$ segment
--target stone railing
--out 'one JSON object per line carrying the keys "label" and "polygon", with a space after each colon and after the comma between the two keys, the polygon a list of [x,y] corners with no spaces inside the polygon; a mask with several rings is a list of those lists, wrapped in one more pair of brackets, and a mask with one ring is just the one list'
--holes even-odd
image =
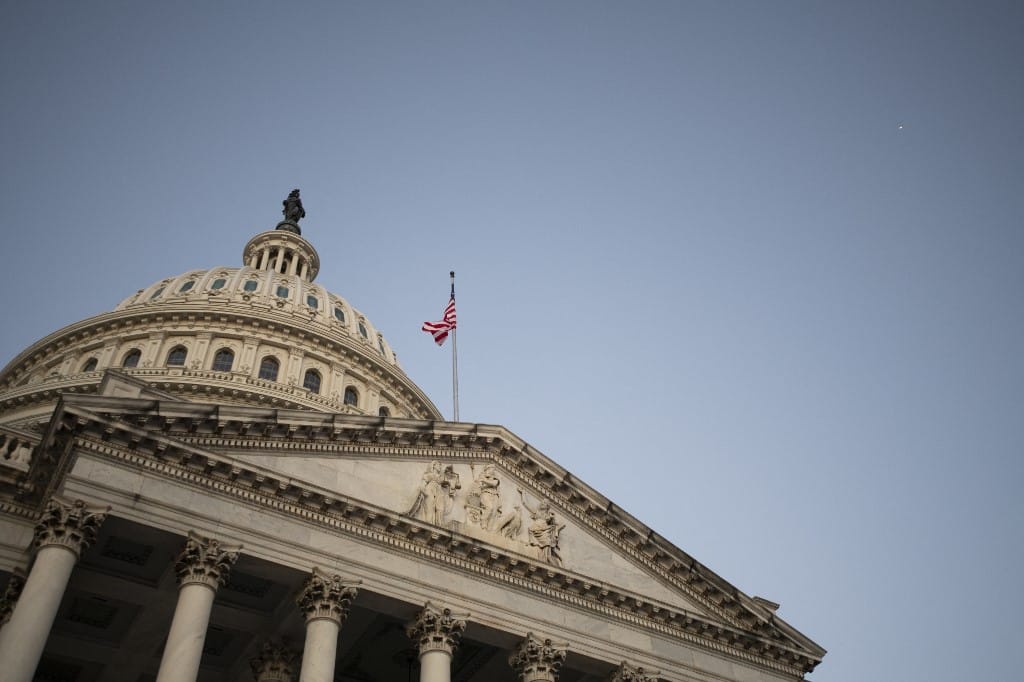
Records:
{"label": "stone railing", "polygon": [[28,471],[32,460],[33,451],[40,441],[40,436],[7,427],[0,426],[0,466],[20,471]]}

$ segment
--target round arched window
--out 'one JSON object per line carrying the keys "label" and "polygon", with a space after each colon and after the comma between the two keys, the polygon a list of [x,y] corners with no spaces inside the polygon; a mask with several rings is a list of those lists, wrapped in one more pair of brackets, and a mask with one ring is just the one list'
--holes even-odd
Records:
{"label": "round arched window", "polygon": [[90,372],[95,370],[98,364],[97,358],[91,356],[85,363],[82,368],[82,372]]}
{"label": "round arched window", "polygon": [[261,361],[259,371],[259,378],[271,381],[276,381],[278,376],[280,365],[279,361],[273,356],[266,356]]}
{"label": "round arched window", "polygon": [[231,371],[233,364],[234,354],[232,350],[225,348],[218,350],[214,357],[212,368],[215,371]]}
{"label": "round arched window", "polygon": [[321,376],[316,370],[310,369],[305,372],[303,383],[303,387],[307,389],[312,393],[317,394],[320,392],[321,384]]}
{"label": "round arched window", "polygon": [[124,368],[133,368],[137,367],[141,358],[141,351],[137,349],[132,349],[124,356],[121,365]]}
{"label": "round arched window", "polygon": [[380,406],[378,410],[378,415],[383,417],[387,417],[391,416],[390,411],[387,406]]}
{"label": "round arched window", "polygon": [[352,387],[350,386],[345,388],[344,395],[344,404],[354,406],[358,406],[358,392]]}
{"label": "round arched window", "polygon": [[187,349],[183,346],[177,346],[168,353],[166,364],[168,366],[184,366],[187,355]]}

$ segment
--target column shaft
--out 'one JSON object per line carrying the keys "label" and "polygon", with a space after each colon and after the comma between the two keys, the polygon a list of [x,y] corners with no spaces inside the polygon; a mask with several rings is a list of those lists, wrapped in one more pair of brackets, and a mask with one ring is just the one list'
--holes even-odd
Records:
{"label": "column shaft", "polygon": [[300,682],[333,682],[337,643],[340,627],[339,623],[333,619],[323,618],[318,618],[307,622],[303,657],[300,675]]}
{"label": "column shaft", "polygon": [[215,594],[214,589],[208,586],[196,583],[183,585],[180,589],[177,604],[158,673],[157,682],[195,682],[197,678],[205,639]]}
{"label": "column shaft", "polygon": [[420,682],[450,682],[451,678],[451,663],[452,655],[446,651],[438,650],[424,651],[420,656]]}
{"label": "column shaft", "polygon": [[40,659],[66,587],[77,558],[75,552],[65,547],[55,546],[45,546],[39,551],[10,620],[3,628],[3,636],[0,642],[0,659],[3,663],[3,682],[31,682]]}

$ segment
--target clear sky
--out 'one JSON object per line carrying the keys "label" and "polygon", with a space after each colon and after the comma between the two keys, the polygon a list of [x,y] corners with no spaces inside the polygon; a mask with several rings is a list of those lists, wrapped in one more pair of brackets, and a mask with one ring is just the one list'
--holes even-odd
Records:
{"label": "clear sky", "polygon": [[320,281],[366,314],[395,348],[408,375],[451,415],[450,354],[418,329],[443,311],[450,269],[457,272],[462,420],[503,424],[743,590],[781,603],[779,615],[830,651],[811,679],[819,682],[1013,680],[1022,669],[1024,530],[1024,4],[1017,2],[899,2],[834,2],[8,2],[0,26],[0,126],[4,320],[0,328],[0,363],[56,328],[102,311],[158,279],[196,268],[238,264],[247,238],[277,224],[284,195],[299,186],[308,215],[301,227],[322,257]]}

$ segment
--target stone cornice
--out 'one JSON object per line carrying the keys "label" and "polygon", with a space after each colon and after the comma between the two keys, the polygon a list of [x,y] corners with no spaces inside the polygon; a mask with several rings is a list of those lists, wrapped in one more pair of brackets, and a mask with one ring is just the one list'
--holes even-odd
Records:
{"label": "stone cornice", "polygon": [[335,331],[332,327],[298,312],[282,312],[245,303],[226,300],[215,307],[197,301],[172,303],[103,313],[57,330],[33,344],[9,362],[0,372],[0,389],[5,400],[30,396],[41,391],[61,389],[64,383],[79,385],[100,377],[102,372],[83,373],[43,381],[22,387],[12,386],[40,363],[58,353],[73,349],[90,340],[131,333],[146,334],[156,327],[165,332],[175,332],[175,325],[181,325],[181,333],[186,334],[208,331],[220,334],[254,335],[262,339],[274,335],[285,345],[307,345],[336,360],[340,358],[353,369],[385,385],[387,390],[421,409],[427,414],[441,414],[421,389],[407,377],[401,367],[383,360],[373,345],[361,339]]}
{"label": "stone cornice", "polygon": [[[78,397],[63,406],[61,422],[74,421],[78,446],[244,502],[420,556],[426,556],[503,584],[510,584],[574,605],[797,676],[815,668],[825,651],[779,620],[760,618],[746,610],[745,595],[710,590],[720,579],[692,560],[680,570],[665,560],[672,557],[652,533],[635,542],[638,532],[626,523],[633,521],[609,503],[601,504],[602,514],[592,511],[603,498],[572,479],[573,495],[565,492],[568,476],[554,477],[561,485],[545,483],[554,474],[537,455],[509,451],[514,437],[501,427],[303,413],[143,401]],[[458,533],[423,524],[393,512],[266,473],[179,441],[222,438],[222,447],[237,447],[255,428],[265,447],[277,448],[290,441],[330,441],[336,453],[339,445],[358,443],[370,433],[392,433],[395,441],[427,435],[436,446],[438,435],[448,449],[470,439],[483,447],[464,450],[464,456],[478,458],[488,454],[526,480],[545,488],[580,520],[610,539],[627,554],[718,615],[733,615],[722,623],[587,578],[478,541]],[[733,596],[716,604],[713,598],[720,594]],[[533,467],[520,466],[519,458],[528,458]],[[107,418],[91,412],[90,408],[109,414]],[[459,457],[455,448],[445,456]],[[702,592],[691,585],[710,586]],[[649,551],[652,544],[662,555]]]}

